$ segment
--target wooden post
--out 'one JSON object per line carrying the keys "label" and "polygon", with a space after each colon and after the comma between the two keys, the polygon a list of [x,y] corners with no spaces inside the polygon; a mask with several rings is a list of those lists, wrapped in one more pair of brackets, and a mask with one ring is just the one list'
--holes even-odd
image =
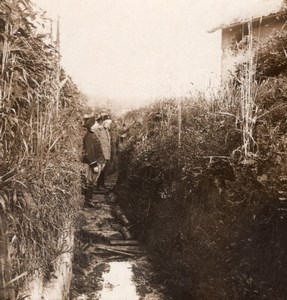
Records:
{"label": "wooden post", "polygon": [[8,286],[6,286],[7,282],[11,281],[11,267],[9,255],[9,244],[7,234],[7,221],[5,212],[3,211],[1,207],[0,208],[0,299],[7,300],[14,300],[15,298],[13,287],[13,283]]}

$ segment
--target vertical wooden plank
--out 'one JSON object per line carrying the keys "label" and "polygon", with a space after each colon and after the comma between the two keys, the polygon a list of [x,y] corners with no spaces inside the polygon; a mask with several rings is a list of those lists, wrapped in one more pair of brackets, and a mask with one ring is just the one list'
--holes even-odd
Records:
{"label": "vertical wooden plank", "polygon": [[7,222],[6,215],[3,211],[1,207],[0,210],[0,299],[7,300],[14,300],[15,298],[13,287],[12,283],[8,286],[5,285],[11,280],[11,267],[9,255],[9,244],[7,234]]}

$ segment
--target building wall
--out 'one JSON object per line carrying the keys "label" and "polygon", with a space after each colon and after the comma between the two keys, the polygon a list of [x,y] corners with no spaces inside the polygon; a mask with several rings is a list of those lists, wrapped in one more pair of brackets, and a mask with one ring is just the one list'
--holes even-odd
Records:
{"label": "building wall", "polygon": [[[235,26],[223,29],[222,32],[222,37],[221,46],[222,50],[221,69],[221,76],[222,82],[226,82],[230,75],[235,69],[235,64],[244,60],[244,56],[236,53],[237,49],[238,49],[236,45],[242,38],[242,37],[247,35],[249,31],[246,23]],[[285,27],[286,18],[282,17],[274,17],[270,18],[267,18],[261,21],[257,21],[252,24],[252,32],[254,37],[260,41],[262,41],[270,36],[271,33],[275,30],[280,30]],[[287,30],[287,23],[286,28]]]}

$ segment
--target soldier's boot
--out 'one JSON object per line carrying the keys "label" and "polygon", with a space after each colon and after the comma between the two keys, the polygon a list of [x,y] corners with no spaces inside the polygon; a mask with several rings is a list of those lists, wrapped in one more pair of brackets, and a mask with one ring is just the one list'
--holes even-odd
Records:
{"label": "soldier's boot", "polygon": [[93,187],[89,186],[87,186],[85,192],[85,202],[84,206],[87,207],[95,207],[95,205],[94,205],[92,200],[93,198]]}

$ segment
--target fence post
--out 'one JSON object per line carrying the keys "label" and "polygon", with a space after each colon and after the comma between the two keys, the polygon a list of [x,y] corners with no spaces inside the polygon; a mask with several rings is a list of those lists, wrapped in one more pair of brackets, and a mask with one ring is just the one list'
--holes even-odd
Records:
{"label": "fence post", "polygon": [[7,300],[14,300],[15,298],[13,287],[12,283],[8,286],[5,285],[11,280],[11,268],[9,254],[9,245],[7,233],[7,221],[5,212],[3,211],[1,207],[0,208],[0,299]]}

